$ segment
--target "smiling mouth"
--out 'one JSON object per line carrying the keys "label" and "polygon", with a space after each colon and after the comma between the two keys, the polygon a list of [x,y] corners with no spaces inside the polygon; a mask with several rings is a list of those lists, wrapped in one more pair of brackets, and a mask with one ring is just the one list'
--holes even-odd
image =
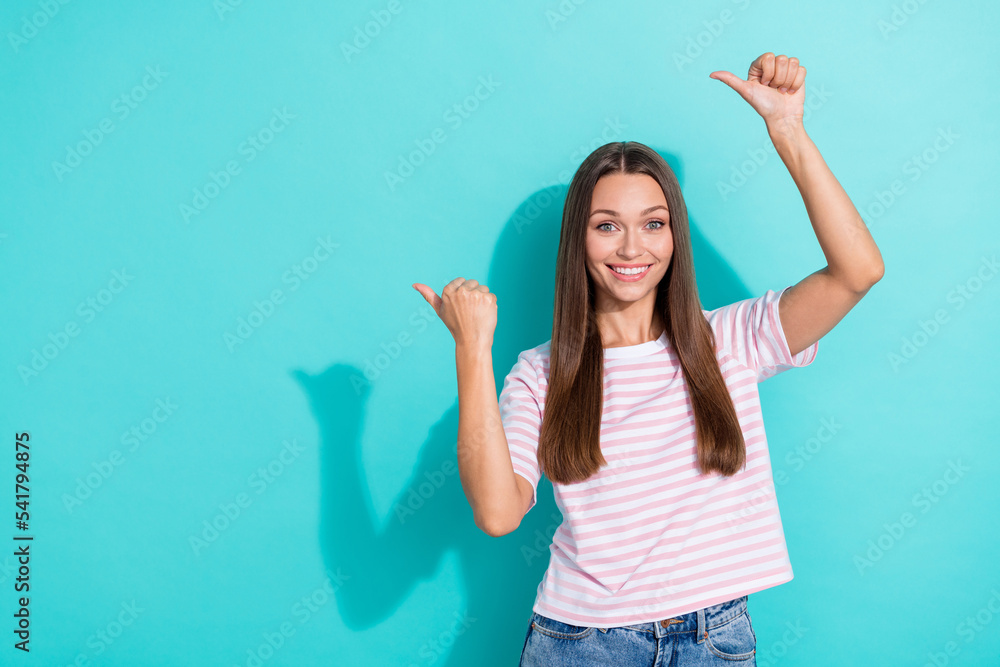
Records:
{"label": "smiling mouth", "polygon": [[646,265],[640,268],[642,270],[636,272],[635,268],[627,269],[628,273],[622,273],[615,270],[615,268],[610,265],[606,265],[613,274],[620,280],[627,282],[632,282],[640,280],[647,274],[649,269],[653,265]]}

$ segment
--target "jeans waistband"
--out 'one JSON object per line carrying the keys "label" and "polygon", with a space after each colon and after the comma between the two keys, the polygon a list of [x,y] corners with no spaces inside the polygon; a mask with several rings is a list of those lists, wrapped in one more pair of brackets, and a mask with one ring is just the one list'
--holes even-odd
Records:
{"label": "jeans waistband", "polygon": [[701,609],[672,617],[651,622],[629,625],[623,627],[654,633],[657,638],[673,633],[696,631],[699,639],[710,629],[726,623],[746,612],[747,608],[747,595]]}

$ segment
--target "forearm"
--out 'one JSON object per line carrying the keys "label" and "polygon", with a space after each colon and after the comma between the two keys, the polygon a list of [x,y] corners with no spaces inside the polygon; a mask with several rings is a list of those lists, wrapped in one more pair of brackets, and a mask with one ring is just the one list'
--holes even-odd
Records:
{"label": "forearm", "polygon": [[881,254],[858,211],[825,162],[818,149],[807,134],[801,121],[768,125],[768,132],[777,152],[787,168],[803,199],[808,216],[828,264],[827,273],[856,291],[864,291],[881,277],[883,269]]}
{"label": "forearm", "polygon": [[458,460],[461,483],[474,514],[476,525],[489,534],[496,535],[507,532],[513,511],[517,506],[518,490],[507,441],[502,424],[492,365],[492,355],[489,347],[456,345],[456,363],[459,399]]}

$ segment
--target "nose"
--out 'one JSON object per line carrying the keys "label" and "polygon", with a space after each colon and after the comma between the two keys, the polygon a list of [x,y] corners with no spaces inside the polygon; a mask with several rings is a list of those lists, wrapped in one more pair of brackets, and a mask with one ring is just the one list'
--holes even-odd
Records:
{"label": "nose", "polygon": [[629,229],[625,232],[619,253],[624,259],[633,258],[642,253],[642,249],[639,236],[638,231]]}

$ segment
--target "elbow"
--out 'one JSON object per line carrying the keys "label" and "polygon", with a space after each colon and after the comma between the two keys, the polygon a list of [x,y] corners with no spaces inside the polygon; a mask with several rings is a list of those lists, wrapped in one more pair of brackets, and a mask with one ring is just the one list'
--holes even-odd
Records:
{"label": "elbow", "polygon": [[858,294],[863,295],[867,293],[875,284],[881,280],[884,274],[884,265],[881,261],[862,271],[856,271],[849,275],[842,275],[840,281],[846,288]]}
{"label": "elbow", "polygon": [[884,263],[880,261],[874,266],[869,276],[869,283],[866,291],[880,281],[884,275]]}
{"label": "elbow", "polygon": [[512,524],[508,521],[504,521],[494,517],[483,517],[477,516],[475,522],[476,524],[483,532],[492,537],[501,537],[513,532],[519,527],[519,522]]}

